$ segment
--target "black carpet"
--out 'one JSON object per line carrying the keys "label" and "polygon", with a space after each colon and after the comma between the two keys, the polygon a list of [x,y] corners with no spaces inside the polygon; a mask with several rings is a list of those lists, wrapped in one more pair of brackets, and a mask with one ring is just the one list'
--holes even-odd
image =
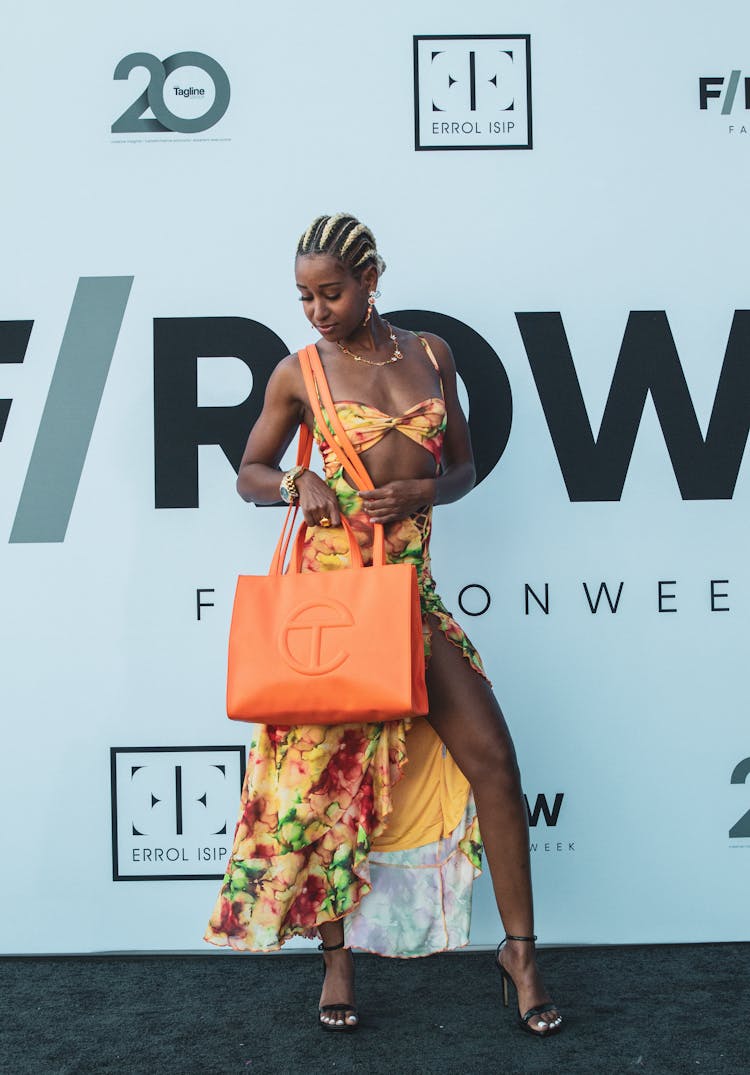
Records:
{"label": "black carpet", "polygon": [[0,1069],[4,1075],[299,1075],[303,1073],[492,1073],[496,1075],[562,1075],[626,1073],[747,1075],[750,1071],[750,944],[551,949],[540,952],[545,977],[566,1018],[565,1033],[541,1043],[522,1033],[501,1003],[500,980],[489,953],[460,953],[406,961],[356,956],[360,1028],[352,1034],[325,1033],[316,1026],[316,1008],[321,978],[320,957],[297,955],[266,957],[235,955],[196,956],[0,958]]}

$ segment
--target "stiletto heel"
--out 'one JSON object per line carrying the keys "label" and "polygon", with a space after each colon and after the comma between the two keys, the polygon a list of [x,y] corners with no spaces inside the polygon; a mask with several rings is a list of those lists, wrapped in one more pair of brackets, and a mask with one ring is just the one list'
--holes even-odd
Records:
{"label": "stiletto heel", "polygon": [[[518,1018],[519,1024],[523,1030],[538,1038],[545,1038],[557,1033],[562,1029],[562,1020],[559,1016],[557,1021],[547,1025],[545,1029],[536,1029],[530,1025],[529,1020],[534,1017],[557,1009],[556,1005],[551,1002],[546,1002],[531,1008],[522,1016],[518,1009]],[[536,935],[530,937],[507,934],[497,947],[495,959],[495,964],[502,977],[502,992],[504,1007],[509,1007],[508,988],[508,981],[512,984],[518,996],[518,989],[513,978],[503,965],[500,959],[500,953],[507,940],[535,943]]]}
{"label": "stiletto heel", "polygon": [[[324,1013],[348,1013],[358,1019],[357,1009],[351,1004],[334,1003],[319,1006],[319,1026],[326,1031],[355,1031],[358,1025],[358,1021],[354,1023],[348,1023],[345,1017],[341,1023],[329,1023],[324,1021],[322,1017]],[[326,946],[322,943],[318,945],[318,950],[323,952],[340,950],[346,947],[343,941],[337,945]],[[325,980],[326,968],[324,964],[323,974]],[[351,949],[348,950],[351,958]]]}

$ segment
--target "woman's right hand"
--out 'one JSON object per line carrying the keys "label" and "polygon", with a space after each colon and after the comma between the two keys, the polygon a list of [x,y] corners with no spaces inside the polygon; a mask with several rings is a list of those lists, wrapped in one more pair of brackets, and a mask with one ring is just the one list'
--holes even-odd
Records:
{"label": "woman's right hand", "polygon": [[321,518],[326,518],[330,521],[330,525],[335,527],[340,525],[340,511],[338,501],[335,495],[328,485],[314,471],[306,470],[295,479],[295,485],[299,494],[299,505],[305,521],[308,526],[319,526]]}

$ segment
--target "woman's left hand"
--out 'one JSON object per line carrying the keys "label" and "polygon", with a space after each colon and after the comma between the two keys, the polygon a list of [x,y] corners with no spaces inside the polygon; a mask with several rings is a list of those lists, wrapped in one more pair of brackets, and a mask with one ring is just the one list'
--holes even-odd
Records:
{"label": "woman's left hand", "polygon": [[359,493],[370,522],[382,524],[404,519],[434,502],[436,479],[414,479],[394,480],[374,490],[360,490]]}

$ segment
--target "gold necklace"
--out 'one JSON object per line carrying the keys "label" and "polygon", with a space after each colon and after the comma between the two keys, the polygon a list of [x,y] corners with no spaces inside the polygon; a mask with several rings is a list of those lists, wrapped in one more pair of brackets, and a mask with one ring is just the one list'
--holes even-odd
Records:
{"label": "gold necklace", "polygon": [[399,361],[404,357],[398,346],[397,339],[393,330],[389,323],[384,320],[383,321],[388,331],[389,336],[394,345],[394,353],[389,359],[379,362],[370,360],[354,353],[344,346],[340,341],[336,341],[337,345],[341,351],[355,360],[372,366],[381,367]]}

